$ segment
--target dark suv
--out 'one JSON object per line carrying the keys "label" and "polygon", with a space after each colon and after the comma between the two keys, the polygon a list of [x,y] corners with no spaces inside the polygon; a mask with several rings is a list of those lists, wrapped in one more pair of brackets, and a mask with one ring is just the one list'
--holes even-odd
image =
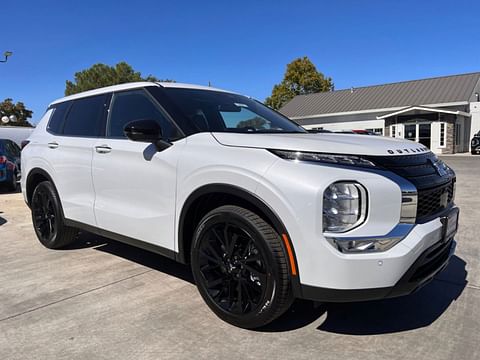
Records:
{"label": "dark suv", "polygon": [[474,136],[471,141],[471,151],[472,155],[479,154],[480,154],[480,131],[474,135]]}
{"label": "dark suv", "polygon": [[0,139],[0,185],[5,186],[10,190],[14,191],[17,187],[17,183],[20,175],[20,164],[21,150],[19,146],[14,142],[10,140],[6,139]]}

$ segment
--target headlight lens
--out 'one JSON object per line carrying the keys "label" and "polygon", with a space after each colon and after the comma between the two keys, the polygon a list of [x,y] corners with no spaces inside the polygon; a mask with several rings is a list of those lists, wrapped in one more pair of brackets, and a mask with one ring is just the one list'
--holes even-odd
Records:
{"label": "headlight lens", "polygon": [[304,152],[297,151],[277,150],[270,150],[271,152],[280,157],[287,160],[302,161],[318,162],[341,165],[359,166],[366,167],[377,167],[374,163],[368,160],[358,156],[349,155],[333,154],[320,153]]}
{"label": "headlight lens", "polygon": [[345,232],[358,226],[365,221],[367,210],[367,192],[363,186],[354,182],[337,182],[332,184],[325,190],[323,198],[323,231],[338,233]]}

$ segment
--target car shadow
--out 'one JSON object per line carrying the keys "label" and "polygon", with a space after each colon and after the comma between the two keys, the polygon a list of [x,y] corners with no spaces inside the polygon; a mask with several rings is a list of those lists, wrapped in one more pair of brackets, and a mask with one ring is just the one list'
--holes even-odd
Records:
{"label": "car shadow", "polygon": [[[294,330],[308,326],[324,316],[324,320],[316,329],[337,334],[362,335],[368,335],[392,333],[406,331],[428,326],[437,320],[461,294],[467,284],[466,278],[467,274],[465,261],[453,255],[447,268],[432,281],[414,294],[398,298],[354,303],[320,303],[307,300],[297,299],[287,312],[273,322],[255,330],[261,332],[282,332]],[[90,248],[129,260],[154,270],[162,272],[193,284],[195,283],[189,266],[145,250],[86,232],[81,232],[77,241],[63,250],[72,250],[86,248]]]}
{"label": "car shadow", "polygon": [[[3,224],[7,223],[7,220],[4,218],[0,216],[0,226],[5,225]],[[1,211],[0,213],[2,213]]]}
{"label": "car shadow", "polygon": [[164,256],[110,239],[106,238],[87,232],[82,231],[75,242],[68,246],[61,249],[60,251],[77,250],[77,249],[90,248],[117,256],[144,266],[154,270],[162,272],[194,284],[194,280],[189,266],[179,263]]}
{"label": "car shadow", "polygon": [[287,331],[297,329],[312,323],[319,319],[322,315],[326,315],[325,319],[316,329],[337,334],[360,335],[373,335],[400,332],[421,328],[430,325],[446,311],[452,302],[460,296],[467,284],[466,278],[467,274],[465,267],[466,263],[457,256],[453,256],[448,266],[443,272],[436,276],[434,280],[414,294],[397,298],[373,301],[353,303],[326,303],[320,304],[303,300],[297,300],[288,312],[272,323],[258,330],[268,332]]}

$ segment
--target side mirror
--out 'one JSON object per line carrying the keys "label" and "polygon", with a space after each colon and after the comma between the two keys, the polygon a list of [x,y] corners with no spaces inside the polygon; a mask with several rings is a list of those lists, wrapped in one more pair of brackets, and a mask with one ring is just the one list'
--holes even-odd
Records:
{"label": "side mirror", "polygon": [[147,142],[154,143],[158,150],[161,151],[172,145],[169,142],[162,139],[162,131],[160,126],[157,122],[153,120],[144,119],[142,120],[135,120],[130,122],[126,124],[124,128],[124,132],[128,139],[139,142]]}

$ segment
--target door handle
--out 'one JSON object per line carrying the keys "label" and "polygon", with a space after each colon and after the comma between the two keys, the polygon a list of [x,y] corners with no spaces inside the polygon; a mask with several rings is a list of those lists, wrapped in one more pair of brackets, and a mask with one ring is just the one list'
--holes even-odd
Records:
{"label": "door handle", "polygon": [[96,146],[95,148],[96,152],[101,154],[110,153],[112,148],[106,145],[102,145],[100,146]]}
{"label": "door handle", "polygon": [[55,142],[50,142],[49,144],[48,142],[48,147],[52,149],[58,148],[59,144]]}

